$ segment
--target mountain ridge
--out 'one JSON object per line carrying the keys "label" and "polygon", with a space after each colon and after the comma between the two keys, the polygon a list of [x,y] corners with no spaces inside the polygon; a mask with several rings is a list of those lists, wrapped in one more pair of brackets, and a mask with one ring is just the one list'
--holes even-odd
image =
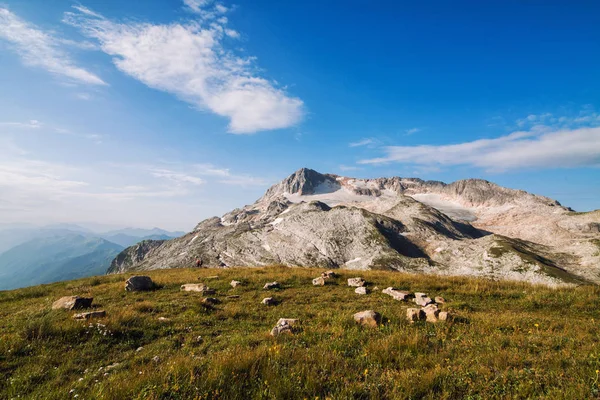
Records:
{"label": "mountain ridge", "polygon": [[[312,169],[302,168],[272,186],[255,203],[200,222],[193,231],[177,239],[146,243],[144,250],[129,248],[125,252],[136,252],[134,257],[124,256],[114,260],[108,272],[193,266],[198,259],[206,266],[221,267],[263,265],[274,263],[295,266],[311,265],[353,269],[371,269],[376,268],[453,275],[471,275],[554,284],[582,282],[600,282],[599,259],[593,248],[597,236],[593,232],[593,224],[597,223],[595,214],[578,214],[550,198],[500,186],[488,181],[477,179],[466,179],[447,184],[443,182],[401,177],[360,179],[320,173]],[[589,224],[590,232],[583,232]]]}

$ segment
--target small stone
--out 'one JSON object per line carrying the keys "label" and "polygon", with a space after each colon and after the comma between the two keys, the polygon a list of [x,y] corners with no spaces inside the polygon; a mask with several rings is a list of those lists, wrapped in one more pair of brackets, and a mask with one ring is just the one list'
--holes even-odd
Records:
{"label": "small stone", "polygon": [[203,284],[197,284],[192,283],[188,284],[185,284],[181,286],[181,290],[185,291],[189,291],[200,292],[204,294],[214,294],[215,290]]}
{"label": "small stone", "polygon": [[103,310],[97,310],[99,311],[95,311],[89,312],[76,314],[72,317],[75,319],[85,319],[85,320],[93,318],[101,318],[106,316],[106,312]]}
{"label": "small stone", "polygon": [[337,277],[338,275],[338,274],[331,270],[324,272],[320,276],[326,279],[332,279]]}
{"label": "small stone", "polygon": [[125,288],[126,291],[146,291],[154,289],[155,285],[149,276],[132,276],[126,281]]}
{"label": "small stone", "polygon": [[436,304],[430,304],[422,308],[422,310],[425,313],[427,322],[432,322],[434,323],[438,321],[438,315],[440,311],[439,310]]}
{"label": "small stone", "polygon": [[199,343],[203,342],[203,340],[202,336],[197,336],[196,338],[196,342]]}
{"label": "small stone", "polygon": [[159,363],[161,360],[159,356],[154,356],[152,359],[152,361],[156,362],[154,363]]}
{"label": "small stone", "polygon": [[379,290],[378,286],[375,286],[373,289],[373,291],[378,291]]}
{"label": "small stone", "polygon": [[166,322],[170,321],[170,319],[165,317],[158,317],[158,321],[162,322]]}
{"label": "small stone", "polygon": [[221,303],[221,302],[219,299],[211,297],[207,297],[207,298],[202,299],[202,304],[206,304],[215,305]]}
{"label": "small stone", "polygon": [[435,303],[440,304],[442,304],[446,302],[444,298],[439,296],[436,296],[434,299]]}
{"label": "small stone", "polygon": [[230,283],[230,285],[234,288],[238,286],[242,285],[242,282],[236,280],[232,280]]}
{"label": "small stone", "polygon": [[141,347],[138,347],[136,350],[136,352],[139,352],[143,350],[145,348]]}
{"label": "small stone", "polygon": [[52,309],[65,309],[70,310],[90,308],[92,304],[94,298],[87,298],[76,296],[67,296],[61,298],[53,303]]}
{"label": "small stone", "polygon": [[447,321],[451,320],[451,316],[448,312],[444,311],[440,311],[438,315],[438,320],[441,321]]}
{"label": "small stone", "polygon": [[273,281],[275,282],[266,283],[263,288],[263,289],[268,290],[272,289],[279,288],[281,287],[279,282]]}
{"label": "small stone", "polygon": [[355,287],[361,287],[365,285],[366,283],[362,278],[358,277],[354,278],[349,278],[348,281],[348,286]]}
{"label": "small stone", "polygon": [[300,320],[296,319],[280,318],[277,323],[275,327],[272,329],[270,334],[273,336],[277,336],[281,334],[292,334],[294,326],[298,324]]}
{"label": "small stone", "polygon": [[277,304],[276,300],[272,297],[266,297],[268,298],[264,298],[261,303],[265,305],[275,305]]}
{"label": "small stone", "polygon": [[388,287],[382,291],[382,293],[387,294],[394,298],[394,299],[399,301],[403,301],[407,300],[413,296],[410,292],[398,290],[398,289],[392,287]]}
{"label": "small stone", "polygon": [[358,286],[355,290],[355,293],[361,295],[366,295],[367,293],[367,288],[363,286],[359,287]]}
{"label": "small stone", "polygon": [[325,284],[325,278],[323,277],[318,277],[312,280],[312,284],[315,286],[324,286]]}
{"label": "small stone", "polygon": [[354,320],[358,323],[364,326],[376,327],[380,324],[381,320],[381,315],[373,310],[366,310],[353,315]]}
{"label": "small stone", "polygon": [[416,321],[427,319],[424,311],[420,309],[414,308],[410,308],[408,309],[407,310],[407,319],[412,323]]}
{"label": "small stone", "polygon": [[424,293],[415,293],[415,295],[414,302],[418,305],[424,307],[430,304],[434,303],[435,302]]}

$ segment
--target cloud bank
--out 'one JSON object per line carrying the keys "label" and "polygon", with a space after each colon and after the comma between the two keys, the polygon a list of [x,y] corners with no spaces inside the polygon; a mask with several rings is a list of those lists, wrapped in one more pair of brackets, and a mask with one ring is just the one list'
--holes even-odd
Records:
{"label": "cloud bank", "polygon": [[568,130],[551,131],[546,127],[540,127],[527,131],[514,132],[508,135],[493,139],[484,139],[449,145],[389,146],[383,148],[385,155],[378,158],[361,160],[358,164],[375,164],[400,163],[427,166],[449,166],[466,165],[498,171],[526,168],[540,168],[600,166],[600,127],[590,127]]}

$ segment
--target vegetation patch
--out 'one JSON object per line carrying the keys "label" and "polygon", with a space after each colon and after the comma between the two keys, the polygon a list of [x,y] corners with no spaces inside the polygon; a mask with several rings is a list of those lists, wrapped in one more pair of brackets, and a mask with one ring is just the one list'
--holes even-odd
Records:
{"label": "vegetation patch", "polygon": [[[0,293],[0,399],[22,398],[65,399],[71,398],[134,399],[460,399],[552,398],[557,399],[583,399],[599,397],[600,343],[600,290],[596,285],[554,289],[522,283],[380,271],[338,271],[340,276],[326,286],[312,286],[312,279],[320,275],[321,269],[271,267],[255,268],[157,270],[148,273],[162,288],[151,292],[124,292],[124,283],[130,274],[97,277]],[[345,280],[360,275],[373,287],[385,288],[390,286],[446,298],[441,308],[457,316],[454,322],[406,322],[406,309],[414,304],[397,301],[377,290],[359,297]],[[106,318],[84,321],[72,320],[73,311],[51,310],[51,303],[62,296],[78,294],[94,297],[94,303],[106,311]],[[221,302],[210,309],[202,306],[202,294],[179,290],[181,283],[208,282]],[[374,309],[384,317],[379,328],[359,327],[351,318],[355,312]],[[302,326],[292,334],[273,337],[268,334],[279,318],[299,318]],[[262,290],[264,283],[280,281],[282,288],[276,291]],[[271,295],[279,302],[276,306],[265,307],[260,300]],[[234,279],[245,283],[234,289],[228,284]]]}

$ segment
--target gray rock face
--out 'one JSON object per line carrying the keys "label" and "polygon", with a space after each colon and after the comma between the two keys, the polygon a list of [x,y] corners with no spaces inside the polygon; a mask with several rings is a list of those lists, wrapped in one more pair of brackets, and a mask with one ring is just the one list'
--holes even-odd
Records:
{"label": "gray rock face", "polygon": [[470,275],[529,281],[554,285],[566,283],[600,282],[600,252],[595,244],[600,238],[600,211],[575,214],[552,199],[502,187],[486,181],[471,179],[448,184],[411,178],[354,179],[302,169],[270,188],[256,203],[198,223],[193,232],[173,240],[142,242],[123,251],[111,264],[110,273],[192,266],[199,257],[206,267],[251,266],[276,264],[359,270],[380,269],[452,275]]}
{"label": "gray rock face", "polygon": [[150,277],[146,276],[132,276],[126,281],[125,288],[126,291],[146,291],[154,289],[155,286],[153,282]]}
{"label": "gray rock face", "polygon": [[424,307],[430,304],[434,304],[434,301],[425,294],[423,293],[415,293],[415,295],[414,302],[418,305]]}
{"label": "gray rock face", "polygon": [[52,309],[63,309],[72,310],[90,308],[93,302],[93,298],[87,298],[76,296],[67,296],[61,298],[53,303]]}
{"label": "gray rock face", "polygon": [[426,319],[426,315],[424,311],[422,309],[414,308],[410,308],[408,309],[407,310],[407,319],[412,323],[417,321],[424,320]]}

